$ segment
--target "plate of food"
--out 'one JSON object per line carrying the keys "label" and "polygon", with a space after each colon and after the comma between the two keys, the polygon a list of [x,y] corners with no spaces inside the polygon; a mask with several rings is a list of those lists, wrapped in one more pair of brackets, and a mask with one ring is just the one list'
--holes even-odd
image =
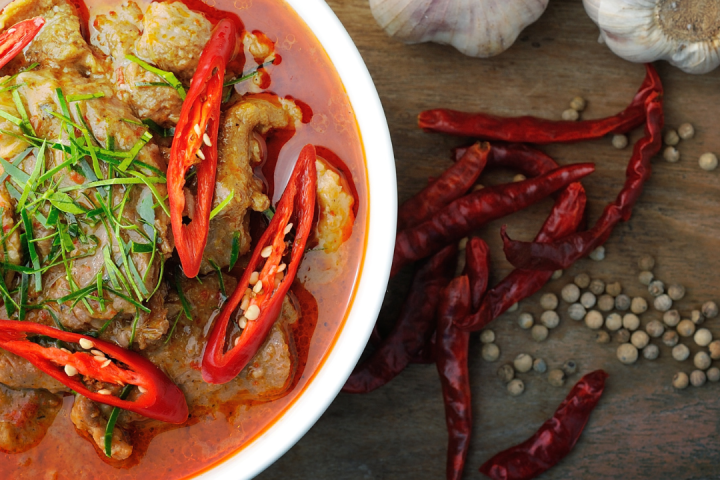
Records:
{"label": "plate of food", "polygon": [[3,478],[249,478],[268,466],[305,433],[337,394],[365,346],[381,304],[391,264],[396,216],[396,189],[392,150],[382,108],[364,63],[341,25],[323,1],[196,1],[17,0],[0,4],[0,148],[3,237],[0,330],[0,468]]}

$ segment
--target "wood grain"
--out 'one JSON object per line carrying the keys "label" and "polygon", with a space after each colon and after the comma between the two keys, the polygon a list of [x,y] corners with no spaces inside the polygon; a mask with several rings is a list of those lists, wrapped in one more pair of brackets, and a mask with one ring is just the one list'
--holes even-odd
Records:
{"label": "wood grain", "polygon": [[[566,316],[567,305],[560,302],[561,324],[544,343],[537,344],[514,322],[519,312],[502,316],[493,324],[503,356],[493,364],[482,361],[477,335],[471,341],[470,361],[475,419],[472,445],[464,477],[483,478],[476,469],[495,452],[526,439],[549,417],[581,374],[602,367],[610,373],[606,392],[573,453],[541,479],[708,479],[720,476],[720,385],[712,384],[676,393],[670,385],[675,371],[692,371],[691,361],[674,362],[667,347],[660,345],[661,358],[625,367],[615,359],[616,343],[601,345],[594,342],[594,333]],[[449,165],[449,149],[464,142],[460,139],[423,133],[416,126],[416,114],[423,109],[445,107],[510,115],[532,114],[557,119],[576,94],[589,100],[583,118],[594,118],[617,113],[629,102],[644,76],[643,67],[622,61],[597,41],[598,30],[585,14],[580,0],[553,0],[542,19],[527,29],[509,51],[493,59],[471,59],[450,48],[432,44],[407,46],[387,37],[374,21],[366,0],[332,0],[328,1],[355,41],[377,86],[387,116],[395,150],[400,201],[408,198]],[[576,274],[584,271],[607,281],[619,280],[628,294],[650,297],[637,280],[636,259],[645,252],[657,257],[656,278],[685,285],[689,294],[676,305],[685,316],[707,299],[718,299],[720,173],[700,171],[696,160],[705,150],[720,153],[717,110],[719,70],[704,76],[690,76],[663,63],[657,65],[666,89],[666,122],[673,127],[690,120],[696,127],[696,138],[680,143],[681,161],[673,165],[656,158],[653,174],[630,222],[619,227],[607,244],[607,259],[601,263],[584,259],[543,290],[557,292]],[[325,414],[300,442],[262,475],[262,479],[443,479],[447,436],[439,382],[434,365],[413,365],[387,386],[365,396],[340,394]],[[588,160],[597,163],[597,172],[586,180],[591,222],[620,188],[631,149],[615,150],[608,139],[573,145],[551,146],[544,149],[562,164]],[[564,388],[551,387],[540,374],[522,374],[527,389],[521,397],[511,398],[494,372],[521,352],[545,358],[551,368],[573,359],[581,368]],[[510,270],[500,248],[499,226],[507,222],[511,237],[532,239],[550,206],[546,202],[485,227],[479,233],[494,249],[492,281],[496,282]],[[408,286],[411,272],[406,271],[391,282],[379,324],[388,331]],[[521,310],[540,315],[539,294],[521,304]],[[498,172],[482,178],[484,185],[509,180],[513,172]],[[720,338],[720,318],[705,323]],[[642,316],[643,324],[660,314],[649,313]],[[685,340],[693,354],[700,348]]]}

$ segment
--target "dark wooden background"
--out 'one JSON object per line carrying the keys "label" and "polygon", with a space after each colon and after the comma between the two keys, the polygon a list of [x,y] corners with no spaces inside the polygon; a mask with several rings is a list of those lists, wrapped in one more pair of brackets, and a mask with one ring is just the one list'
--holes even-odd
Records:
{"label": "dark wooden background", "polygon": [[[720,383],[676,392],[670,385],[675,371],[692,371],[691,361],[676,363],[664,345],[659,360],[624,366],[615,359],[616,344],[596,345],[593,332],[566,317],[566,304],[561,304],[561,324],[544,343],[537,344],[515,322],[518,313],[504,315],[493,324],[503,356],[493,365],[482,360],[477,336],[471,341],[470,362],[475,420],[465,478],[484,478],[476,469],[494,453],[526,439],[549,417],[581,374],[602,367],[610,373],[606,392],[574,451],[542,479],[695,479],[720,478]],[[423,108],[446,107],[511,115],[531,114],[556,119],[577,94],[589,100],[584,118],[595,118],[621,111],[632,98],[644,75],[643,67],[623,61],[597,42],[598,30],[585,13],[580,0],[552,0],[542,19],[528,28],[510,50],[492,59],[468,59],[449,47],[430,44],[407,46],[386,36],[372,17],[367,0],[329,0],[363,56],[379,92],[389,123],[397,163],[399,199],[404,201],[450,164],[449,149],[463,141],[419,131],[415,117]],[[703,172],[696,161],[705,150],[720,153],[718,114],[720,70],[703,76],[690,76],[662,62],[658,67],[666,89],[666,121],[670,127],[688,121],[696,125],[696,138],[680,143],[681,161],[674,165],[657,158],[654,172],[630,222],[617,229],[608,243],[606,261],[581,260],[559,280],[551,282],[544,290],[558,292],[575,274],[584,271],[607,281],[619,280],[628,294],[649,296],[637,280],[636,258],[645,252],[657,257],[656,277],[686,285],[689,294],[677,305],[685,315],[708,299],[720,300],[718,288],[720,222],[719,172]],[[439,381],[434,365],[413,365],[385,387],[367,395],[340,394],[320,420],[298,444],[259,477],[263,479],[440,479],[445,475],[446,430]],[[562,164],[592,160],[598,171],[584,182],[588,191],[591,221],[621,187],[631,149],[615,150],[607,139],[585,143],[545,148]],[[523,374],[527,391],[520,397],[510,397],[495,373],[500,364],[511,361],[520,351],[545,358],[552,368],[572,358],[581,369],[563,388],[551,387],[542,375]],[[509,223],[509,233],[516,238],[532,239],[550,206],[547,202],[493,224],[478,233],[494,248],[492,281],[497,281],[509,271],[502,255],[498,232],[500,224]],[[410,271],[391,281],[380,323],[387,332],[408,287]],[[539,294],[523,302],[521,310],[540,314]],[[498,172],[480,180],[485,184],[510,180],[513,172]],[[706,324],[720,338],[720,317]],[[699,348],[686,341],[694,354]],[[646,313],[643,324],[654,316]]]}

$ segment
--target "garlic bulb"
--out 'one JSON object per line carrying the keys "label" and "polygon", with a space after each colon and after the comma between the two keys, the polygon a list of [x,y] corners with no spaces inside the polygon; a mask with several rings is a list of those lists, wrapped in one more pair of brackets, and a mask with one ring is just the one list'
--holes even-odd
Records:
{"label": "garlic bulb", "polygon": [[658,60],[664,60],[688,73],[700,74],[709,72],[720,65],[720,2],[716,0],[583,0],[586,11],[593,21],[601,28],[601,38],[616,55],[633,62],[646,63]]}
{"label": "garlic bulb", "polygon": [[381,27],[390,35],[408,43],[434,42],[453,46],[464,54],[475,57],[489,57],[503,52],[513,44],[522,30],[537,20],[546,9],[549,0],[370,0],[370,7],[375,18]]}

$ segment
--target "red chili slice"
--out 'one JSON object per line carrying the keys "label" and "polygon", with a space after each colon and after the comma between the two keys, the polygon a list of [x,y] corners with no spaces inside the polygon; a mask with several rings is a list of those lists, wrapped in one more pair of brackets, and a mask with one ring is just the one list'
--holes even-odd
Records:
{"label": "red chili slice", "polygon": [[[170,423],[179,424],[184,423],[188,416],[188,407],[183,393],[171,380],[150,361],[136,353],[104,341],[83,335],[64,331],[35,323],[4,320],[0,320],[0,348],[25,358],[41,370],[80,394],[97,402],[121,408],[151,418]],[[64,371],[67,365],[73,367],[80,375],[104,382],[119,385],[136,385],[144,390],[136,401],[121,400],[119,397],[91,392],[77,376],[70,376]],[[69,343],[80,344],[81,339],[93,342],[92,349],[100,351],[110,360],[115,360],[124,364],[122,369],[118,363],[112,362],[103,367],[104,362],[97,361],[92,353],[80,352],[73,353],[59,348],[42,346],[27,339],[34,336],[43,336]]]}
{"label": "red chili slice", "polygon": [[[213,327],[204,355],[202,365],[202,376],[206,382],[216,384],[226,383],[237,376],[257,352],[280,313],[283,300],[294,279],[312,229],[317,188],[316,151],[311,144],[302,150],[287,187],[276,207],[276,213],[252,254],[250,261],[234,292],[224,306]],[[253,273],[258,273],[259,290],[256,283],[253,288],[260,291],[248,298],[248,302],[243,311],[247,323],[240,335],[227,349],[230,317],[244,301]],[[290,260],[285,269],[286,275],[276,284],[276,275],[280,270],[286,247],[286,237],[292,229],[287,227],[291,224],[297,229],[291,247]]]}
{"label": "red chili slice", "polygon": [[[181,112],[172,149],[167,174],[167,184],[173,233],[177,251],[186,276],[192,278],[198,275],[209,230],[209,220],[214,195],[218,156],[217,147],[224,79],[226,66],[235,52],[237,31],[234,23],[229,20],[221,20],[217,25],[210,40],[204,49]],[[183,222],[183,213],[185,206],[184,186],[187,173],[194,165],[197,170],[197,192],[193,218],[187,226]]]}
{"label": "red chili slice", "polygon": [[36,17],[18,23],[5,31],[0,37],[0,69],[8,63],[23,49],[33,40],[45,24],[44,18],[40,17]]}

